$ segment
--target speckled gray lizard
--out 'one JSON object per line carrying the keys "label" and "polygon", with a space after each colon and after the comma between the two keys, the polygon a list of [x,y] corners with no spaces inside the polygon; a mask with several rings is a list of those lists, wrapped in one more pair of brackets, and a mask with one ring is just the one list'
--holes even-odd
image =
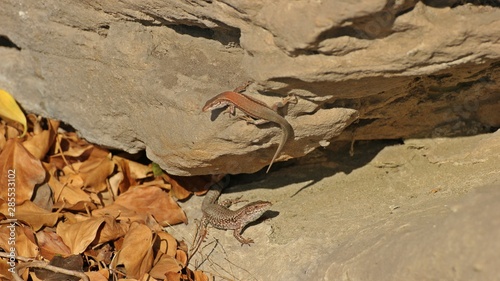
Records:
{"label": "speckled gray lizard", "polygon": [[246,225],[258,219],[264,212],[270,208],[272,204],[267,201],[254,201],[236,210],[231,210],[227,208],[232,204],[239,201],[226,200],[218,204],[218,199],[223,189],[229,184],[229,176],[226,176],[219,182],[212,185],[210,190],[206,194],[202,204],[202,208],[203,215],[202,222],[203,232],[206,233],[207,226],[210,224],[218,229],[229,230],[234,230],[233,234],[236,239],[243,244],[248,244],[253,243],[253,239],[248,239],[241,236],[241,232]]}

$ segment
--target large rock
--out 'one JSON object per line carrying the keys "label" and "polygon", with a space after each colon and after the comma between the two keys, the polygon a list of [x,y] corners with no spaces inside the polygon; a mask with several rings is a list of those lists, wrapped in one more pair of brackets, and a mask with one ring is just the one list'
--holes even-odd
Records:
{"label": "large rock", "polygon": [[[211,115],[200,110],[206,100],[222,91],[233,89],[249,79],[257,82],[249,88],[249,93],[270,104],[289,94],[295,94],[300,101],[288,108],[287,118],[295,129],[297,139],[285,147],[281,160],[304,155],[321,145],[337,140],[361,140],[475,134],[500,125],[499,65],[500,57],[500,9],[486,0],[483,6],[470,4],[447,7],[428,1],[377,1],[348,2],[336,1],[162,1],[102,1],[98,2],[3,0],[0,12],[0,86],[13,94],[26,110],[59,119],[74,126],[87,140],[133,153],[145,149],[148,156],[172,174],[187,175],[192,174],[253,172],[268,164],[280,140],[280,127],[270,125],[257,127],[226,116],[211,120]],[[456,5],[453,0],[446,5]]]}

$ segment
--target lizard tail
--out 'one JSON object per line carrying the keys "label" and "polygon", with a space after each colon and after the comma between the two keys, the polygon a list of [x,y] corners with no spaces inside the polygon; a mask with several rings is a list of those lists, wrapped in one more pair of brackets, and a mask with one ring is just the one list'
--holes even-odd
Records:
{"label": "lizard tail", "polygon": [[287,122],[285,122],[285,123],[281,125],[282,129],[282,136],[281,141],[269,165],[266,171],[267,174],[272,166],[272,165],[278,156],[281,152],[284,146],[289,140],[294,139],[294,131],[291,125]]}

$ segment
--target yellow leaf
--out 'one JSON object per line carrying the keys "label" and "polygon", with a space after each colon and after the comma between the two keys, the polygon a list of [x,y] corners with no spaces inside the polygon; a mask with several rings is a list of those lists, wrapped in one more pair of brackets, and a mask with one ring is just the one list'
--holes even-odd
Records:
{"label": "yellow leaf", "polygon": [[22,135],[19,137],[23,137],[27,131],[27,122],[26,117],[14,99],[9,93],[5,91],[0,89],[0,117],[8,121],[12,121],[17,122],[22,124],[24,128]]}

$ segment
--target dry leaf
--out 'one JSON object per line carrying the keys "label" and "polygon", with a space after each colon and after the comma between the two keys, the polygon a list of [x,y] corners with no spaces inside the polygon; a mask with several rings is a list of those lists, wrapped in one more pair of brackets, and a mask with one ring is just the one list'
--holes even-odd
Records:
{"label": "dry leaf", "polygon": [[19,129],[17,129],[8,124],[6,126],[6,132],[5,136],[7,139],[16,138],[21,138],[20,135]]}
{"label": "dry leaf", "polygon": [[60,149],[55,151],[54,156],[58,154],[62,154],[66,157],[76,158],[76,160],[82,161],[88,158],[88,155],[90,155],[90,151],[95,147],[86,141],[78,137],[77,133],[71,132],[63,134],[59,134],[56,140]]}
{"label": "dry leaf", "polygon": [[110,243],[106,243],[101,246],[87,249],[84,253],[86,256],[91,257],[96,261],[100,262],[104,262],[104,264],[109,265],[114,254],[113,250]]}
{"label": "dry leaf", "polygon": [[[81,201],[79,202],[74,204],[70,204],[66,202],[59,202],[58,204],[54,204],[53,208],[62,208],[62,209],[70,211],[89,212],[92,210],[97,209],[97,207],[94,203],[90,202]],[[69,213],[64,213],[67,214]]]}
{"label": "dry leaf", "polygon": [[106,190],[107,187],[106,182],[107,177],[113,172],[114,168],[114,164],[111,160],[106,157],[98,159],[100,158],[89,159],[82,164],[79,170],[79,174],[83,180],[83,187],[92,192],[97,193]]}
{"label": "dry leaf", "polygon": [[65,244],[71,249],[71,253],[75,254],[79,254],[85,251],[85,250],[95,239],[100,226],[104,223],[105,219],[103,218],[90,218],[87,220],[75,223],[61,222],[57,225],[57,233],[62,239]]}
{"label": "dry leaf", "polygon": [[[41,208],[32,202],[30,201],[26,201],[21,204],[17,205],[15,209],[15,218],[28,224],[33,227],[34,230],[37,231],[44,226],[54,226],[57,222],[61,214],[57,213],[53,213]],[[8,210],[8,207],[6,203],[0,204],[0,212],[7,214]]]}
{"label": "dry leaf", "polygon": [[187,177],[183,176],[178,176],[163,174],[162,177],[168,182],[172,185],[172,192],[173,196],[174,196],[180,200],[183,200],[190,196],[191,192],[198,192],[207,189],[206,186],[212,182],[212,176],[191,176]]}
{"label": "dry leaf", "polygon": [[65,186],[69,186],[75,189],[82,189],[84,185],[84,181],[81,176],[80,174],[73,173],[69,171],[69,167],[68,169],[65,169],[64,174],[59,177],[59,181]]}
{"label": "dry leaf", "polygon": [[130,228],[129,232],[124,236],[123,247],[117,255],[116,261],[118,265],[122,264],[125,266],[127,277],[132,278],[139,278],[150,271],[153,262],[152,239],[152,234],[150,229],[145,225],[137,223],[133,223]]}
{"label": "dry leaf", "polygon": [[160,260],[156,263],[149,273],[153,278],[162,279],[165,277],[165,274],[170,272],[179,273],[182,269],[183,268],[177,260],[171,256],[166,255],[162,255]]}
{"label": "dry leaf", "polygon": [[104,158],[109,152],[105,149],[90,144],[84,140],[79,138],[76,133],[68,132],[70,133],[61,134],[57,135],[55,143],[55,149],[54,154],[50,156],[49,163],[54,164],[58,169],[62,170],[65,166],[95,158]]}
{"label": "dry leaf", "polygon": [[177,241],[173,236],[168,233],[161,231],[162,232],[157,232],[157,239],[159,239],[160,244],[159,242],[158,248],[155,248],[156,251],[160,253],[166,254],[174,258],[177,250]]}
{"label": "dry leaf", "polygon": [[[115,251],[120,251],[123,247],[124,238],[122,237],[120,238],[115,241],[114,240]],[[111,267],[114,268],[116,267]]]}
{"label": "dry leaf", "polygon": [[[113,175],[108,179],[111,193],[113,195],[117,195],[122,188],[122,186],[124,190],[128,190],[129,184],[125,177],[123,171],[119,171]],[[103,201],[105,206],[110,205],[113,201],[114,203],[114,196],[107,196],[111,198],[103,198]],[[112,200],[111,202],[109,201]]]}
{"label": "dry leaf", "polygon": [[195,271],[194,272],[194,278],[195,276],[194,280],[199,281],[209,281],[209,279],[207,275],[202,271],[197,270]]}
{"label": "dry leaf", "polygon": [[[181,273],[171,272],[167,272],[165,275],[166,278],[163,280],[170,281],[180,281],[181,279],[182,274]],[[182,280],[186,280],[184,277]],[[189,280],[191,280],[190,278]]]}
{"label": "dry leaf", "polygon": [[91,245],[96,245],[111,241],[119,238],[125,235],[129,229],[129,225],[124,223],[117,222],[115,218],[111,216],[104,216],[105,222],[103,226],[99,228],[99,230],[97,234],[96,239]]}
{"label": "dry leaf", "polygon": [[[113,205],[120,205],[139,214],[151,214],[158,222],[162,226],[177,224],[182,222],[187,223],[187,219],[184,212],[175,201],[171,198],[169,194],[158,187],[154,186],[149,186],[147,187],[141,187],[133,188],[117,197],[117,198]],[[98,210],[98,212],[105,211],[108,207]]]}
{"label": "dry leaf", "polygon": [[112,158],[118,166],[118,170],[121,171],[122,175],[122,179],[118,184],[117,188],[113,189],[114,194],[122,193],[126,192],[129,188],[130,186],[134,186],[138,184],[135,179],[131,174],[128,160],[120,157],[115,156]]}
{"label": "dry leaf", "polygon": [[129,170],[130,176],[133,180],[142,179],[152,176],[152,170],[151,166],[141,164],[137,162],[118,156],[113,156],[112,160],[114,160],[118,163],[125,163]]}
{"label": "dry leaf", "polygon": [[152,281],[157,279],[153,279],[150,275],[146,273],[147,274],[145,274],[137,281]]}
{"label": "dry leaf", "polygon": [[20,204],[25,201],[31,198],[35,185],[43,182],[45,178],[46,173],[40,161],[32,156],[22,145],[18,140],[13,139],[9,139],[3,150],[0,154],[0,182],[0,197],[8,202],[10,198],[15,198],[16,204]]}
{"label": "dry leaf", "polygon": [[36,236],[41,255],[46,259],[51,260],[55,255],[59,255],[65,257],[66,257],[72,254],[69,248],[62,240],[60,236],[53,232],[45,230],[36,233]]}
{"label": "dry leaf", "polygon": [[7,260],[1,259],[0,260],[0,281],[8,281],[13,280],[13,279],[11,272],[8,270],[12,268],[11,267],[7,262]]}
{"label": "dry leaf", "polygon": [[179,250],[178,249],[175,257],[179,264],[183,265],[184,266],[182,267],[187,266],[187,262],[188,258],[186,252]]}
{"label": "dry leaf", "polygon": [[136,222],[147,225],[151,230],[156,231],[160,231],[162,228],[150,214],[144,213],[138,213],[135,211],[121,205],[113,204],[103,208],[97,209],[92,212],[92,216],[97,217],[106,216],[110,216],[115,217],[118,221],[122,221],[128,223]]}
{"label": "dry leaf", "polygon": [[3,148],[5,145],[7,141],[6,134],[6,130],[7,132],[6,126],[3,120],[0,120],[0,151],[4,149]]}
{"label": "dry leaf", "polygon": [[0,90],[0,117],[6,120],[20,123],[24,127],[23,132],[21,136],[22,138],[26,134],[27,130],[27,121],[25,116],[13,97],[7,92],[1,89]]}
{"label": "dry leaf", "polygon": [[70,185],[65,185],[58,180],[56,176],[57,172],[57,168],[52,164],[43,163],[48,172],[49,177],[48,184],[54,192],[54,196],[56,204],[54,207],[61,207],[64,205],[68,208],[77,204],[81,202],[86,202],[93,205],[91,202],[90,196],[87,193],[80,189]]}
{"label": "dry leaf", "polygon": [[[9,245],[9,241],[15,240],[15,248],[17,256],[21,256],[30,258],[34,258],[38,256],[38,247],[34,241],[34,232],[27,226],[12,224],[0,224],[0,248],[9,250],[14,246]],[[15,232],[15,238],[10,238],[11,232],[13,229]]]}
{"label": "dry leaf", "polygon": [[90,281],[108,281],[109,279],[109,270],[107,269],[102,269],[98,271],[86,272],[84,273],[89,277]]}
{"label": "dry leaf", "polygon": [[58,126],[59,128],[59,121],[51,120],[49,118],[48,122],[48,130],[44,130],[36,134],[28,136],[27,140],[22,143],[25,148],[36,158],[42,160],[45,156],[54,142],[56,137]]}

